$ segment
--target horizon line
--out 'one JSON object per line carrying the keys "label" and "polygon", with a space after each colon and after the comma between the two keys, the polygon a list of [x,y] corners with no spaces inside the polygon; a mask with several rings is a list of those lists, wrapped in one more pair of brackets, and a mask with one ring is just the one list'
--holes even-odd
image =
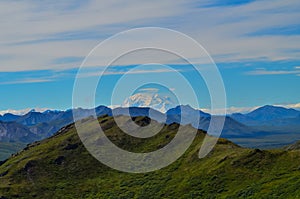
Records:
{"label": "horizon line", "polygon": [[[149,108],[157,111],[164,114],[168,111],[179,106],[188,106],[195,110],[198,110],[208,114],[217,115],[218,110],[219,110],[219,112],[223,111],[224,113],[224,109],[219,109],[215,109],[215,114],[211,114],[211,109],[207,108],[196,108],[188,104],[180,104],[168,109],[166,112],[163,112],[150,106],[132,106],[110,105],[100,105],[96,106],[93,108],[74,107],[65,109],[45,108],[38,108],[40,107],[32,108],[28,108],[16,110],[14,109],[0,110],[0,116],[4,116],[5,114],[9,114],[21,116],[25,115],[31,112],[43,113],[47,111],[60,111],[62,112],[70,110],[80,109],[89,110],[94,109],[101,106],[109,108],[112,110],[118,108]],[[267,104],[259,106],[245,107],[236,107],[232,106],[226,108],[226,115],[230,115],[235,113],[239,113],[246,114],[255,110],[262,107],[268,106],[279,107],[287,109],[293,109],[299,111],[300,111],[300,103],[297,103],[293,104],[276,104],[270,105],[272,104]]]}

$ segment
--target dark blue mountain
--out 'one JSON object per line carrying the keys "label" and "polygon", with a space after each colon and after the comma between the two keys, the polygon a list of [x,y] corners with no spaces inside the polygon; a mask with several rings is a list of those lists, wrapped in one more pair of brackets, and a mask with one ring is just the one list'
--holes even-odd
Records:
{"label": "dark blue mountain", "polygon": [[5,122],[11,122],[16,120],[20,117],[22,116],[11,114],[12,113],[7,113],[2,116],[0,114],[0,121]]}
{"label": "dark blue mountain", "polygon": [[111,116],[112,114],[112,110],[109,108],[105,106],[101,106],[103,105],[96,107],[95,110],[97,116],[106,115],[107,115]]}
{"label": "dark blue mountain", "polygon": [[276,119],[290,118],[294,118],[298,116],[300,113],[300,112],[294,109],[289,109],[282,107],[267,105],[262,107],[261,107],[247,114],[244,114],[248,117],[252,118],[256,120],[263,121],[268,121]]}
{"label": "dark blue mountain", "polygon": [[266,106],[261,107],[251,112],[246,114],[237,113],[231,114],[233,115],[229,116],[237,121],[249,126],[260,126],[264,125],[275,126],[281,123],[280,120],[285,120],[285,124],[289,124],[289,120],[293,120],[299,116],[300,112],[294,109],[289,109],[282,107],[266,105]]}
{"label": "dark blue mountain", "polygon": [[201,117],[205,117],[204,118],[210,117],[210,114],[204,112],[200,110],[193,109],[191,106],[187,105],[181,105],[174,108],[170,109],[166,112],[166,115],[170,116],[173,115],[180,115],[184,114],[187,117],[195,117],[193,116],[197,115]]}
{"label": "dark blue mountain", "polygon": [[188,105],[181,105],[169,110],[166,114],[167,116],[167,124],[170,124],[174,122],[184,124],[182,125],[191,124],[193,127],[207,131],[209,127],[212,117],[214,117],[215,121],[219,121],[212,124],[214,125],[218,125],[223,119],[224,121],[224,125],[222,131],[222,137],[241,137],[250,136],[257,133],[254,129],[238,122],[231,118],[227,116],[212,116],[209,114],[199,110],[194,109]]}
{"label": "dark blue mountain", "polygon": [[41,123],[45,122],[49,122],[57,118],[55,117],[60,113],[58,112],[49,112],[43,113],[32,111],[31,111],[26,114],[20,117],[16,120],[15,120],[16,122],[27,126],[32,126]]}

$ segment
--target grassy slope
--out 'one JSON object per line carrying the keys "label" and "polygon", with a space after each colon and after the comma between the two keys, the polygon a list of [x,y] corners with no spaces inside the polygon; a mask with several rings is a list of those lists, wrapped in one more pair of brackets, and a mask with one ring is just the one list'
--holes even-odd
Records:
{"label": "grassy slope", "polygon": [[[140,198],[243,198],[272,198],[276,197],[285,198],[297,198],[300,194],[300,151],[283,151],[279,150],[267,151],[253,150],[241,148],[226,140],[220,139],[213,151],[205,159],[198,159],[198,152],[205,133],[200,131],[189,150],[178,160],[170,166],[154,172],[142,174],[131,174],[116,171],[100,163],[91,156],[82,145],[72,125],[50,138],[34,144],[10,159],[0,166],[0,195],[9,198],[13,197],[24,198]],[[167,144],[177,132],[173,125],[165,126],[162,133],[146,141],[130,138],[121,133],[110,118],[99,118],[108,129],[106,133],[118,146],[130,141],[131,145],[126,145],[128,150],[137,151],[149,151],[154,150],[160,145]]]}

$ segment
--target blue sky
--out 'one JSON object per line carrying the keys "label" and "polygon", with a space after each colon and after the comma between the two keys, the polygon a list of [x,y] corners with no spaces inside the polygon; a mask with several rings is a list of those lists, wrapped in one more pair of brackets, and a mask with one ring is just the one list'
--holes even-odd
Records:
{"label": "blue sky", "polygon": [[[41,2],[31,1],[0,1],[0,8],[0,75],[0,88],[1,94],[0,111],[9,109],[16,110],[35,108],[67,109],[72,107],[72,95],[73,85],[78,68],[86,56],[98,43],[119,32],[134,28],[152,26],[174,29],[190,36],[202,45],[209,53],[216,63],[222,75],[227,95],[227,107],[233,111],[244,111],[259,106],[267,104],[283,105],[287,107],[300,108],[300,94],[299,90],[300,76],[300,2],[295,0],[225,1],[218,0],[188,1],[107,1],[81,1],[74,0],[62,2],[45,1]],[[97,104],[111,105],[109,96],[116,81],[139,60],[128,60],[113,67],[110,73],[105,75],[101,89],[97,91],[96,98]],[[185,65],[175,64],[172,66],[181,71],[184,76],[191,80],[194,89],[199,90],[198,95],[201,108],[209,108],[210,102],[205,84],[196,74]],[[163,76],[168,73],[151,68],[136,74],[129,74],[134,78],[138,78],[144,75]],[[182,99],[183,103],[189,103],[190,96],[186,93],[186,98]],[[129,41],[122,41],[119,45],[129,45]],[[104,56],[110,57],[109,50]],[[88,76],[84,78],[97,78],[94,76]]]}

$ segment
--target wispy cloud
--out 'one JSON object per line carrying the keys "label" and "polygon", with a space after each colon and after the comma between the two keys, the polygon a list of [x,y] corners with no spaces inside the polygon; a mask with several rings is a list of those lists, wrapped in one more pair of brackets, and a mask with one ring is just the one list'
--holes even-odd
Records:
{"label": "wispy cloud", "polygon": [[75,77],[76,71],[77,70],[62,70],[64,71],[58,70],[47,70],[45,71],[27,71],[17,72],[1,73],[0,71],[0,85],[21,84],[29,84],[36,83],[51,82],[72,77]]}
{"label": "wispy cloud", "polygon": [[300,74],[300,70],[272,70],[258,69],[260,70],[250,71],[245,73],[245,74],[250,75],[282,75],[295,74],[299,76]]}
{"label": "wispy cloud", "polygon": [[138,91],[149,92],[157,92],[160,90],[157,88],[141,88],[143,89],[139,89]]}
{"label": "wispy cloud", "polygon": [[[105,38],[113,34],[131,27],[149,24],[148,20],[153,21],[167,17],[175,16],[183,11],[179,9],[184,1],[172,2],[174,1],[159,1],[143,2],[134,0],[129,2],[125,1],[87,1],[81,5],[77,6],[73,9],[68,9],[79,3],[76,1],[70,1],[62,3],[50,1],[46,3],[33,1],[23,2],[4,1],[0,2],[0,17],[8,19],[1,24],[0,43],[0,55],[4,54],[13,55],[13,58],[3,61],[0,66],[2,71],[11,71],[48,69],[59,68],[73,68],[77,66],[73,64],[53,64],[54,60],[64,59],[64,57],[85,57],[93,47]],[[90,38],[90,33],[98,36]],[[80,37],[75,36],[80,33]],[[81,62],[77,62],[78,66]]]}
{"label": "wispy cloud", "polygon": [[175,72],[175,71],[167,69],[148,69],[150,70],[142,69],[144,70],[140,70],[124,71],[108,71],[102,72],[104,71],[89,72],[85,72],[78,75],[78,78],[96,77],[100,76],[100,75],[104,76],[111,75],[122,75],[126,74],[127,75],[144,74],[159,73],[164,73]]}
{"label": "wispy cloud", "polygon": [[13,81],[8,81],[0,82],[0,84],[4,85],[15,84],[24,84],[33,83],[37,83],[50,82],[55,80],[53,79],[46,79],[38,78],[36,79],[24,79]]}

